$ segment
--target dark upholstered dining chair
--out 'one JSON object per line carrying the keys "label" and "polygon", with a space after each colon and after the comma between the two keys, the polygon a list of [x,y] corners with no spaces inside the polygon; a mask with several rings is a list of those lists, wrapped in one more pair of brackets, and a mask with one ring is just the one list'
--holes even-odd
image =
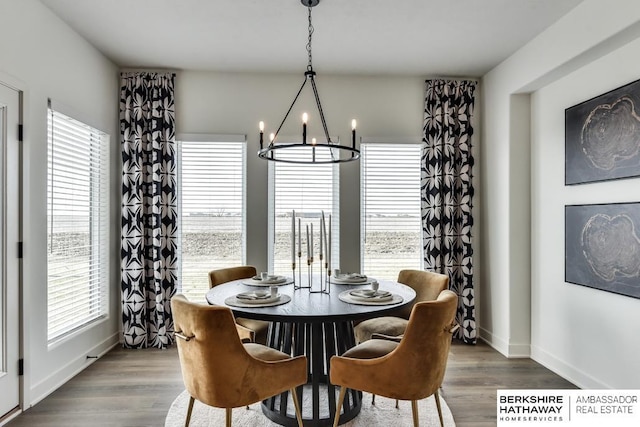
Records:
{"label": "dark upholstered dining chair", "polygon": [[186,389],[190,396],[185,425],[189,425],[194,402],[197,400],[207,405],[226,409],[226,426],[230,427],[232,408],[244,406],[257,402],[289,390],[292,396],[299,427],[303,426],[299,404],[294,388],[307,382],[307,356],[293,357],[274,349],[255,343],[242,343],[236,331],[234,316],[228,307],[204,305],[190,302],[182,295],[177,295],[172,298],[171,303],[177,339],[177,345],[183,378]]}
{"label": "dark upholstered dining chair", "polygon": [[[214,270],[209,272],[209,284],[210,288],[226,282],[254,277],[257,273],[256,268],[252,266],[239,266]],[[243,318],[236,318],[236,323],[239,325],[238,332],[242,339],[256,342],[262,344],[266,344],[269,322]]]}
{"label": "dark upholstered dining chair", "polygon": [[373,338],[347,351],[341,356],[333,356],[330,361],[330,382],[341,387],[334,427],[338,425],[340,412],[347,388],[364,391],[398,400],[411,400],[414,426],[418,426],[417,401],[433,395],[435,399],[441,426],[443,422],[438,390],[442,383],[444,376],[453,333],[459,327],[455,323],[455,317],[458,301],[457,295],[449,290],[443,290],[435,300],[420,302],[414,305],[405,333],[398,343],[391,340]]}

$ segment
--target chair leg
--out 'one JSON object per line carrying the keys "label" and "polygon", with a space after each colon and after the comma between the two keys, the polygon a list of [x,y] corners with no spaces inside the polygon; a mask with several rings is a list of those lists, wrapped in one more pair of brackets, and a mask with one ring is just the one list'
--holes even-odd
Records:
{"label": "chair leg", "polygon": [[396,401],[395,408],[398,409],[399,409],[399,401],[397,398]]}
{"label": "chair leg", "polygon": [[375,403],[375,396],[377,395],[373,394],[372,395],[372,404],[374,407]]}
{"label": "chair leg", "polygon": [[186,418],[185,423],[185,427],[188,427],[189,425],[193,407],[195,399],[193,398],[195,397],[190,396]]}
{"label": "chair leg", "polygon": [[301,410],[297,394],[295,388],[294,388],[290,390],[290,392],[294,405],[295,412],[299,427],[303,427],[303,424]]}
{"label": "chair leg", "polygon": [[413,423],[414,427],[419,427],[419,422],[418,411],[417,402],[416,400],[412,400],[412,405]]}
{"label": "chair leg", "polygon": [[232,408],[226,408],[226,427],[231,427],[232,425]]}
{"label": "chair leg", "polygon": [[434,393],[434,397],[436,401],[436,404],[440,422],[440,426],[443,427],[444,427],[443,419],[440,401],[439,394],[437,390]]}
{"label": "chair leg", "polygon": [[346,395],[347,387],[341,385],[341,389],[335,415],[333,427],[338,427],[338,425],[340,414],[345,396]]}

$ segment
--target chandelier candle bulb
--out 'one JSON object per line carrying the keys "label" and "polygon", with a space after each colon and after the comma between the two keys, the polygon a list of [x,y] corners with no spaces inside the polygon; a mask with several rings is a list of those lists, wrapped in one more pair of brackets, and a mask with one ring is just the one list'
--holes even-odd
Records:
{"label": "chandelier candle bulb", "polygon": [[316,142],[316,138],[312,138],[312,162],[315,163],[316,159],[316,148],[315,150]]}
{"label": "chandelier candle bulb", "polygon": [[263,145],[264,127],[264,122],[262,121],[259,122],[260,138],[259,142],[260,144],[260,149],[263,149]]}
{"label": "chandelier candle bulb", "polygon": [[307,142],[307,127],[308,115],[305,111],[302,116],[303,126],[303,144],[306,144]]}
{"label": "chandelier candle bulb", "polygon": [[353,119],[351,123],[352,129],[352,148],[355,149],[356,147],[356,124],[357,124],[355,119]]}

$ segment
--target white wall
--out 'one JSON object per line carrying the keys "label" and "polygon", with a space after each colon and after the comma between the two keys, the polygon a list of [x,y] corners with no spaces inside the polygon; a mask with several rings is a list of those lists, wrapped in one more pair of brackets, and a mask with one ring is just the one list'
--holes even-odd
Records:
{"label": "white wall", "polygon": [[[246,134],[248,143],[247,158],[247,262],[263,270],[267,265],[267,162],[258,158],[258,121],[265,120],[266,134],[277,128],[303,80],[303,69],[299,74],[240,74],[197,72],[179,72],[176,85],[176,124],[178,133]],[[378,137],[421,138],[424,100],[424,77],[385,77],[324,75],[318,70],[317,85],[331,136],[339,136],[342,142],[350,142],[351,118],[357,118],[359,137]],[[341,164],[341,239],[341,268],[346,271],[358,271],[360,267],[359,182],[359,162]],[[313,101],[309,99],[310,87],[305,87],[305,97],[300,98],[280,134],[292,136],[301,134],[301,113],[306,110],[310,114],[309,129],[310,137],[322,133]]]}
{"label": "white wall", "polygon": [[[532,281],[532,353],[535,358],[563,373],[570,379],[588,388],[636,388],[640,386],[640,372],[636,368],[640,345],[640,300],[571,284],[564,283],[564,233],[543,232],[535,234],[532,243],[532,268],[536,273]],[[533,228],[539,230],[564,230],[564,206],[569,204],[631,202],[640,202],[640,178],[570,186],[564,186],[564,109],[640,78],[640,38],[602,58],[537,91],[532,98],[532,121],[534,125],[532,137],[532,209]]]}
{"label": "white wall", "polygon": [[564,283],[564,204],[639,200],[638,179],[568,187],[564,187],[564,109],[570,106],[640,77],[637,59],[640,46],[640,2],[633,0],[600,1],[586,0],[575,9],[483,78],[482,169],[481,188],[484,196],[482,218],[484,261],[482,265],[481,336],[506,356],[530,356],[583,388],[636,388],[640,386],[640,377],[633,361],[640,348],[638,340],[640,300]]}
{"label": "white wall", "polygon": [[[24,248],[22,296],[24,301],[23,320],[24,324],[23,347],[25,363],[24,392],[24,408],[31,406],[90,363],[86,356],[100,354],[118,342],[119,318],[119,183],[120,179],[118,118],[118,69],[76,34],[39,2],[35,0],[0,0],[0,80],[24,92],[24,111],[25,138],[23,146],[23,210]],[[78,112],[80,118],[109,133],[111,138],[112,180],[111,198],[112,212],[112,260],[109,319],[94,325],[51,348],[47,344],[46,205],[47,183],[47,97]]]}

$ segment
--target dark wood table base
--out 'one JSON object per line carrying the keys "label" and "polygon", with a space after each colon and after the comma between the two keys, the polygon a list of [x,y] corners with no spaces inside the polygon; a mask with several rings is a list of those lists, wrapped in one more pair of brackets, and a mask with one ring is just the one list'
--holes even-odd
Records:
{"label": "dark wood table base", "polygon": [[[355,338],[351,321],[342,321],[338,322],[291,323],[285,322],[271,322],[267,344],[271,347],[293,356],[306,355],[308,359],[308,377],[307,384],[296,389],[302,407],[304,425],[310,427],[332,426],[335,415],[337,396],[339,388],[329,382],[330,359],[334,355],[340,355],[355,345]],[[297,427],[297,422],[293,409],[293,403],[286,392],[262,402],[263,413],[271,420],[284,426]],[[343,411],[340,417],[340,425],[356,417],[361,409],[362,392],[349,390],[344,400]],[[326,393],[326,404],[321,405],[320,398]],[[303,403],[310,401],[311,405]]]}

